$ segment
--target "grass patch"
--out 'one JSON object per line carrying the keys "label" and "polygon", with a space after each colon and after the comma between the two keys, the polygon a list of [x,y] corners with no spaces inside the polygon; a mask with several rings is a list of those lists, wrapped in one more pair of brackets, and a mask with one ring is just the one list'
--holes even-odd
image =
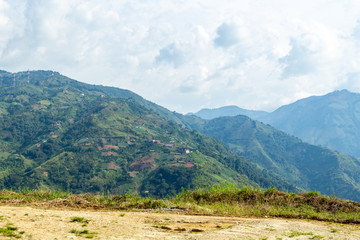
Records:
{"label": "grass patch", "polygon": [[19,229],[18,228],[13,226],[13,223],[7,223],[5,227],[4,228],[0,228],[0,235],[8,237],[21,238],[21,234],[25,233],[23,232],[25,231],[22,231],[18,233],[15,232]]}
{"label": "grass patch", "polygon": [[89,220],[82,217],[72,217],[70,221],[71,222],[87,223],[86,224],[90,221]]}
{"label": "grass patch", "polygon": [[302,232],[296,232],[294,231],[290,233],[289,236],[290,238],[304,235],[306,236],[309,235],[315,235],[311,232],[306,232],[308,233]]}
{"label": "grass patch", "polygon": [[[72,194],[65,192],[57,192],[38,190],[33,191],[26,189],[20,192],[16,192],[5,190],[0,191],[0,204],[15,205],[32,205],[50,208],[54,206],[59,207],[91,209],[118,210],[155,209],[159,211],[181,210],[189,214],[204,214],[224,216],[275,217],[290,218],[309,219],[341,223],[360,223],[360,203],[352,201],[343,200],[333,197],[324,196],[317,192],[306,192],[298,194],[281,192],[274,188],[263,190],[246,187],[239,188],[233,185],[217,185],[207,188],[200,188],[193,190],[183,191],[175,196],[158,199],[150,197],[141,197],[134,194],[114,195]],[[89,220],[79,217],[73,217],[71,221],[87,224]],[[119,214],[124,217],[124,212]]]}
{"label": "grass patch", "polygon": [[90,232],[89,230],[85,229],[83,230],[71,229],[70,232],[71,233],[75,234],[77,236],[81,236],[86,235],[83,237],[88,238],[93,238],[94,236],[94,234],[99,234],[96,232]]}
{"label": "grass patch", "polygon": [[315,235],[309,239],[321,239],[326,238],[324,236],[320,235]]}
{"label": "grass patch", "polygon": [[183,207],[192,206],[194,211],[201,213],[220,215],[265,217],[264,216],[291,218],[309,219],[345,223],[360,223],[360,203],[352,201],[342,200],[334,197],[330,197],[321,195],[317,192],[302,193],[298,194],[281,192],[274,188],[264,190],[254,189],[247,187],[239,188],[229,185],[218,185],[208,188],[204,188],[183,192],[174,197],[172,201]]}

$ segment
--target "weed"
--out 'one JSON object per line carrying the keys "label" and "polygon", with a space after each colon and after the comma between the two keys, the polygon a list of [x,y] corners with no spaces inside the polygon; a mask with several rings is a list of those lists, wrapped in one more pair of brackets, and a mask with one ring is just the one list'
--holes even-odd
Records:
{"label": "weed", "polygon": [[7,229],[13,231],[15,231],[19,228],[11,226],[7,226]]}
{"label": "weed", "polygon": [[75,222],[86,223],[86,224],[90,221],[82,217],[72,217],[70,222]]}
{"label": "weed", "polygon": [[272,228],[266,228],[266,230],[271,231],[276,231],[276,229]]}
{"label": "weed", "polygon": [[335,233],[339,230],[337,229],[331,229],[330,231],[331,233]]}
{"label": "weed", "polygon": [[313,233],[311,232],[306,232],[308,233],[302,232],[296,232],[294,231],[290,233],[289,236],[290,238],[304,235],[313,235]]}
{"label": "weed", "polygon": [[86,234],[85,238],[93,238],[94,236],[94,234],[99,234],[96,232],[90,232],[90,231],[86,229],[82,230],[72,229],[71,228],[70,233],[73,233],[77,235],[77,236],[81,236]]}
{"label": "weed", "polygon": [[[4,236],[10,237],[21,238],[21,235],[15,233],[15,231],[19,228],[15,227],[12,227],[13,223],[9,223],[11,222],[7,223],[5,228],[0,228],[0,234]],[[23,231],[22,235],[24,233]]]}
{"label": "weed", "polygon": [[316,235],[310,238],[311,239],[322,239],[325,237],[320,235]]}

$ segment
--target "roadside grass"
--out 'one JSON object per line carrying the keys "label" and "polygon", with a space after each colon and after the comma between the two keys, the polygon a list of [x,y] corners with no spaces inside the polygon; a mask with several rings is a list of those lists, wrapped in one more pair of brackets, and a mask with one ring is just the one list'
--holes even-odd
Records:
{"label": "roadside grass", "polygon": [[[160,199],[149,197],[143,197],[133,194],[115,195],[75,194],[71,194],[67,192],[36,190],[29,190],[16,192],[5,190],[0,191],[0,204],[5,205],[26,205],[50,208],[102,209],[107,210],[144,210],[167,211],[182,211],[188,214],[202,214],[222,216],[270,217],[274,217],[304,219],[309,219],[341,223],[353,223],[360,224],[360,203],[322,195],[317,192],[305,192],[297,194],[281,192],[274,188],[263,190],[224,184],[210,187],[184,191],[184,190],[175,196],[170,196]],[[80,221],[80,219],[73,221]]]}

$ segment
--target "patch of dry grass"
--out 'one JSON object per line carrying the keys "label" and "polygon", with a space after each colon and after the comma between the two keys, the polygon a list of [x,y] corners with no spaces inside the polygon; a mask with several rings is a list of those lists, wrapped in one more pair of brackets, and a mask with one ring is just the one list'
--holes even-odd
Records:
{"label": "patch of dry grass", "polygon": [[274,188],[264,190],[254,189],[247,187],[240,188],[230,185],[218,185],[213,187],[184,191],[173,197],[168,197],[163,199],[145,198],[135,195],[130,194],[120,195],[112,195],[76,194],[72,194],[61,192],[43,191],[39,190],[20,192],[15,192],[6,190],[0,191],[0,204],[7,205],[26,205],[50,208],[102,209],[115,210],[119,210],[150,209],[160,211],[181,210],[190,214],[200,214],[230,216],[274,217],[293,218],[311,219],[344,223],[360,223],[360,203],[356,202],[343,200],[333,197],[324,196],[316,192],[306,192],[298,194],[281,192]]}

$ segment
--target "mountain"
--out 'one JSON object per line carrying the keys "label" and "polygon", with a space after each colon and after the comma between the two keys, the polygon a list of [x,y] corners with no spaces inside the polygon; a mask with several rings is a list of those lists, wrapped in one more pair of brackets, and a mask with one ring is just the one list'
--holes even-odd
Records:
{"label": "mountain", "polygon": [[298,137],[309,143],[325,146],[360,158],[360,94],[350,92],[346,90],[332,92],[323,96],[315,96],[299,100],[294,103],[281,107],[260,120],[273,126],[290,134]]}
{"label": "mountain", "polygon": [[296,187],[270,171],[261,168],[242,157],[233,153],[220,142],[197,132],[184,127],[183,116],[169,111],[127,90],[81,83],[51,71],[29,71],[30,83],[28,83],[28,72],[15,73],[15,87],[12,73],[1,71],[0,79],[0,187],[16,189],[25,188],[47,188],[65,190],[73,192],[99,192],[122,193],[129,191],[136,191],[144,195],[148,194],[162,196],[180,191],[183,188],[190,188],[226,182],[264,188],[274,186],[284,190],[297,191]]}
{"label": "mountain", "polygon": [[204,109],[194,114],[204,119],[211,119],[222,116],[246,115],[251,118],[271,125],[278,129],[295,136],[311,144],[324,146],[356,157],[360,157],[360,94],[350,92],[346,90],[342,90],[333,92],[323,96],[314,96],[299,100],[291,104],[283,106],[270,113],[246,110],[231,106],[214,109]]}
{"label": "mountain", "polygon": [[265,117],[268,113],[268,112],[263,111],[259,111],[249,110],[243,109],[236,106],[226,106],[222,107],[213,109],[202,109],[199,111],[195,113],[190,113],[187,115],[194,115],[204,119],[213,119],[219,117],[226,116],[230,116],[245,115],[251,117],[249,118],[257,119]]}
{"label": "mountain", "polygon": [[360,160],[350,156],[325,148],[305,143],[299,139],[281,131],[245,116],[240,115],[233,117],[222,117],[209,120],[200,119],[194,116],[186,116],[185,120],[194,128],[202,133],[215,138],[223,142],[232,150],[240,156],[244,157],[266,169],[273,171],[295,185],[307,190],[315,190],[328,195],[333,195],[344,198],[360,201]]}

